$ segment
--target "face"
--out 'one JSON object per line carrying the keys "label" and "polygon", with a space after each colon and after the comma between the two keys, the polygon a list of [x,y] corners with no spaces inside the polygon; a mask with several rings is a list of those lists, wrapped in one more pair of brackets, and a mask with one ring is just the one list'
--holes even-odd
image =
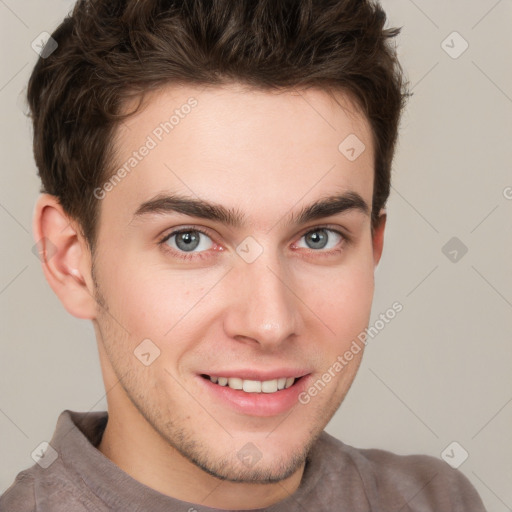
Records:
{"label": "face", "polygon": [[[326,92],[312,89],[299,93],[250,91],[234,85],[207,89],[176,87],[164,89],[150,96],[145,108],[125,122],[116,133],[115,152],[117,176],[98,191],[101,210],[94,270],[97,300],[102,305],[95,320],[106,387],[121,381],[115,398],[109,398],[109,413],[123,416],[129,407],[168,445],[208,473],[234,482],[277,481],[287,478],[302,465],[309,448],[339,406],[355,377],[363,351],[357,352],[341,370],[335,364],[368,325],[374,286],[374,267],[380,254],[371,233],[371,210],[373,187],[373,148],[369,125],[342,93],[335,102]],[[340,143],[353,133],[366,147],[357,158]]]}

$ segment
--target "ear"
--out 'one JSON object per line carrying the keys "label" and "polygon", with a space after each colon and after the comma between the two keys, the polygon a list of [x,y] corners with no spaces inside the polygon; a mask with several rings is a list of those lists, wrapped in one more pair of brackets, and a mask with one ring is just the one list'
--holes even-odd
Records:
{"label": "ear", "polygon": [[84,319],[94,319],[96,315],[96,302],[94,298],[94,288],[91,273],[91,265],[92,261],[89,247],[81,233],[76,222],[69,218],[55,196],[43,193],[38,199],[35,206],[33,218],[33,234],[36,241],[43,272],[49,284],[68,312],[76,317]]}
{"label": "ear", "polygon": [[387,217],[386,211],[383,207],[379,213],[379,220],[377,225],[373,232],[372,240],[373,244],[374,266],[377,266],[381,258],[383,249],[384,239],[384,234]]}

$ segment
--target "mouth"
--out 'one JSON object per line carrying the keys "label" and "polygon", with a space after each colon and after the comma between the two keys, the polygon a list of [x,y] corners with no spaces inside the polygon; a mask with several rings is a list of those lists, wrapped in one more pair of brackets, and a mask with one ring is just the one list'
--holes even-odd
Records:
{"label": "mouth", "polygon": [[286,371],[287,375],[277,376],[282,372],[266,375],[249,370],[237,372],[236,376],[227,374],[219,375],[198,374],[197,378],[206,397],[214,403],[227,409],[246,416],[271,417],[288,412],[298,403],[298,397],[310,384],[312,377],[311,373],[294,372]]}
{"label": "mouth", "polygon": [[234,390],[240,390],[246,393],[260,393],[271,394],[280,392],[289,388],[296,384],[302,377],[280,377],[275,379],[260,381],[262,380],[243,379],[238,377],[212,376],[205,374],[201,374],[201,377],[221,387],[228,387]]}

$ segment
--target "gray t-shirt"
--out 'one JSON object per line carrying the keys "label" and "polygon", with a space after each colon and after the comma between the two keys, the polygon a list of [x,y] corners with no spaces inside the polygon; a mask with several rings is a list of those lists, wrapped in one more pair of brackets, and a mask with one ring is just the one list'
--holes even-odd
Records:
{"label": "gray t-shirt", "polygon": [[[401,456],[378,449],[356,449],[323,432],[310,452],[299,488],[290,496],[269,508],[252,510],[275,512],[335,511],[358,512],[485,512],[484,506],[475,490],[464,475],[439,459],[421,455]],[[0,512],[77,512],[94,511],[153,512],[212,512],[220,510],[178,500],[158,492],[135,480],[113,463],[97,449],[108,419],[107,412],[80,413],[67,410],[61,413],[49,448],[45,456],[51,458],[19,473],[11,486],[0,498]]]}

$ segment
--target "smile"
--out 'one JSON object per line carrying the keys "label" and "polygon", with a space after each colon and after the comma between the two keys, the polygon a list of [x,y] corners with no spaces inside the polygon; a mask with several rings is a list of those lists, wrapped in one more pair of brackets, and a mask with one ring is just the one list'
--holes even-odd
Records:
{"label": "smile", "polygon": [[203,378],[208,379],[213,383],[224,387],[228,387],[235,390],[242,390],[247,393],[275,393],[282,390],[290,388],[294,384],[297,379],[293,377],[283,377],[275,379],[262,381],[257,380],[243,379],[236,377],[221,377],[205,375],[202,375]]}

